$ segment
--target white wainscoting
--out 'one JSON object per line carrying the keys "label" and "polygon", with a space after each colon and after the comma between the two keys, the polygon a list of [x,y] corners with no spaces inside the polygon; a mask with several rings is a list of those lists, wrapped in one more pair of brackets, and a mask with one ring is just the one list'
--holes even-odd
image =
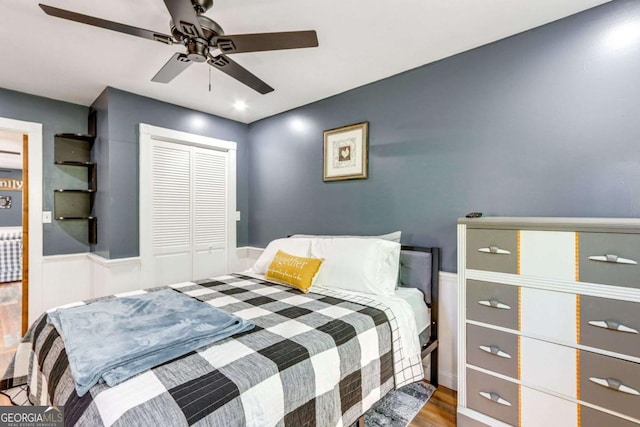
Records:
{"label": "white wainscoting", "polygon": [[[40,307],[30,306],[30,322],[35,321],[40,314],[51,308],[77,301],[141,289],[146,282],[142,276],[141,261],[139,257],[119,259],[107,259],[92,253],[81,253],[77,254],[48,256],[43,257],[43,287],[39,296],[42,303]],[[253,265],[252,257],[259,258],[255,254],[258,249],[254,248],[242,247],[237,249],[237,255],[230,256],[231,271],[244,271]]]}
{"label": "white wainscoting", "polygon": [[141,263],[140,258],[106,259],[91,253],[87,255],[92,265],[92,274],[91,281],[93,285],[94,292],[93,296],[97,297],[136,290],[141,288]]}
{"label": "white wainscoting", "polygon": [[[441,272],[439,276],[439,378],[440,384],[450,389],[457,390],[457,278],[456,273]],[[264,249],[253,247],[244,247],[237,250],[238,260],[238,267],[237,271],[241,271],[250,268],[260,256]],[[428,359],[425,359],[424,365],[428,370],[429,364]]]}
{"label": "white wainscoting", "polygon": [[41,299],[43,307],[30,307],[30,317],[32,321],[45,311],[57,306],[77,301],[133,290],[140,288],[140,258],[130,258],[109,260],[91,253],[80,253],[78,254],[47,256],[43,257],[43,282]]}
{"label": "white wainscoting", "polygon": [[[41,294],[42,307],[36,307],[31,306],[29,311],[31,321],[39,316],[45,311],[50,308],[76,301],[85,300],[93,297],[93,288],[91,279],[92,271],[92,265],[88,258],[86,253],[65,255],[47,256],[42,258],[42,281]],[[35,292],[30,287],[29,292]]]}
{"label": "white wainscoting", "polygon": [[457,343],[458,339],[457,334],[457,293],[458,295],[457,273],[441,272],[439,276],[439,382],[444,386],[453,390],[457,390]]}

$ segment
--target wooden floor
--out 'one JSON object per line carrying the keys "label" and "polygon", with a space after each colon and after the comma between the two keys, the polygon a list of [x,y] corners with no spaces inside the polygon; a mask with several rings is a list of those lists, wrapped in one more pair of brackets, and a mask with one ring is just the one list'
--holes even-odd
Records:
{"label": "wooden floor", "polygon": [[440,386],[409,425],[409,427],[456,427],[457,393],[450,389]]}

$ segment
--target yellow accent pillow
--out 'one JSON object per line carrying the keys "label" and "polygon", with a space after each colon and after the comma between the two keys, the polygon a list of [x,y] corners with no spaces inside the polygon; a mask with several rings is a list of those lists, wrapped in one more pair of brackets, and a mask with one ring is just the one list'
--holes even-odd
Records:
{"label": "yellow accent pillow", "polygon": [[278,250],[267,270],[265,277],[266,279],[302,290],[304,293],[308,293],[316,275],[324,259],[314,258],[309,258],[294,256],[280,250]]}

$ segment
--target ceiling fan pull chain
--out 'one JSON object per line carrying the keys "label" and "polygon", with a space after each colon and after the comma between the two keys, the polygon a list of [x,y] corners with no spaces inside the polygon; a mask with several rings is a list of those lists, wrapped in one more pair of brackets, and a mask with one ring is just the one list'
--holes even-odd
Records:
{"label": "ceiling fan pull chain", "polygon": [[211,69],[209,66],[208,70],[209,80],[209,92],[211,92]]}

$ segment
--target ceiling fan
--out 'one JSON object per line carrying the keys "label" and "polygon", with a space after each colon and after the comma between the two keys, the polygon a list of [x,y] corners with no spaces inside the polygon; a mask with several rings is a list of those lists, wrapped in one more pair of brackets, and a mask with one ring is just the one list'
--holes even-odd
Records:
{"label": "ceiling fan", "polygon": [[274,89],[256,76],[225,55],[229,54],[315,47],[319,46],[316,31],[301,31],[229,35],[225,35],[223,29],[214,21],[202,14],[213,6],[213,0],[163,0],[172,18],[170,22],[171,35],[168,35],[62,9],[42,4],[39,5],[48,15],[157,41],[170,45],[181,43],[186,47],[187,53],[175,53],[152,79],[153,82],[168,83],[194,62],[205,62],[262,94],[271,93]]}

